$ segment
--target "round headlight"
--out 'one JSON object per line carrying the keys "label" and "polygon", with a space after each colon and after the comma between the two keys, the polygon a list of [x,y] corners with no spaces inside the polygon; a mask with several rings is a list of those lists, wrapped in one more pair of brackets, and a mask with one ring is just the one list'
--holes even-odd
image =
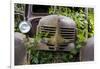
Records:
{"label": "round headlight", "polygon": [[30,31],[31,27],[31,23],[27,22],[28,21],[24,21],[19,24],[19,28],[22,33],[26,33]]}

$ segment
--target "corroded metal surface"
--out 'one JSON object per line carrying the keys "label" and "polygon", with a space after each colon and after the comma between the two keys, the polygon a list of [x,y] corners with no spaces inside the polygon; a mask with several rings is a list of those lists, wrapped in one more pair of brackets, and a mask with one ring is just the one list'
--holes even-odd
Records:
{"label": "corroded metal surface", "polygon": [[94,59],[94,37],[89,38],[86,42],[86,45],[81,48],[80,53],[80,60],[83,61],[93,61]]}
{"label": "corroded metal surface", "polygon": [[27,56],[27,52],[25,47],[24,42],[25,35],[22,34],[18,32],[15,32],[14,39],[15,43],[14,47],[15,45],[15,55],[14,53],[15,57],[15,65],[19,65],[26,64],[27,60],[26,61]]}
{"label": "corroded metal surface", "polygon": [[41,18],[37,27],[37,32],[48,33],[48,36],[41,40],[41,41],[38,45],[38,49],[42,50],[57,51],[69,51],[75,47],[75,35],[76,31],[75,33],[76,28],[76,24],[75,23],[71,18],[64,16],[53,15],[49,15]]}

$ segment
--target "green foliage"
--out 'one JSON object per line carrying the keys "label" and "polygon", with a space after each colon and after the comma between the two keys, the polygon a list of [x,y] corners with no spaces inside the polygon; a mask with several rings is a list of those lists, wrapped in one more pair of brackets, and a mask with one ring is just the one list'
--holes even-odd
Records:
{"label": "green foliage", "polygon": [[88,23],[89,21],[88,26],[88,30],[89,32],[88,37],[90,37],[94,35],[94,9],[93,8],[89,8],[88,15]]}
{"label": "green foliage", "polygon": [[18,4],[14,4],[14,18],[15,22],[14,20],[15,24],[14,26],[15,30],[14,28],[15,32],[20,32],[18,27],[20,22],[24,20],[24,14],[25,10],[24,12],[25,6],[26,5]]}
{"label": "green foliage", "polygon": [[[41,33],[41,32],[37,34],[34,38],[27,41],[26,39],[25,44],[28,52],[29,50],[31,54],[30,53],[31,58],[31,62],[30,60],[31,64],[39,64],[52,63],[58,63],[59,62],[60,63],[65,62],[69,62],[76,61],[75,57],[74,56],[76,55],[75,50],[73,50],[70,52],[61,52],[47,51],[41,51],[37,50],[37,46],[41,39],[42,39],[48,36],[47,34],[49,33]],[[41,36],[45,35],[44,36],[44,37]]]}
{"label": "green foliage", "polygon": [[[34,38],[29,38],[25,39],[25,41],[24,42],[28,52],[30,52],[30,56],[32,56],[30,58],[31,62],[30,60],[31,64],[35,64],[44,63],[46,61],[43,61],[47,59],[46,58],[42,57],[46,54],[47,55],[45,52],[45,54],[41,54],[41,51],[37,50],[38,43],[42,40],[40,39],[42,39],[47,36],[47,33],[43,33],[39,32],[39,34],[38,32]],[[45,37],[42,37],[43,36]],[[40,59],[41,59],[41,60],[40,61]],[[50,55],[49,53],[48,56],[49,54]],[[46,57],[47,57],[47,56],[46,56]]]}
{"label": "green foliage", "polygon": [[15,13],[16,11],[20,12],[24,12],[25,8],[25,5],[23,4],[14,4]]}

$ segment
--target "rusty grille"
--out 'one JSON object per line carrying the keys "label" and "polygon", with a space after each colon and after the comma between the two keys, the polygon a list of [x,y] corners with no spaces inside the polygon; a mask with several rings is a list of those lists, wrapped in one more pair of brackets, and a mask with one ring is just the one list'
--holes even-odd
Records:
{"label": "rusty grille", "polygon": [[[56,27],[51,27],[45,26],[41,26],[41,32],[45,33],[49,33],[48,34],[47,38],[50,38],[52,35],[53,37],[56,31]],[[44,35],[43,36],[44,38]]]}
{"label": "rusty grille", "polygon": [[75,40],[75,28],[60,28],[61,33],[60,33],[63,38],[66,39],[73,41]]}
{"label": "rusty grille", "polygon": [[[59,32],[60,30],[60,34],[64,39],[71,40],[69,41],[74,43],[75,39],[75,28],[60,28]],[[41,27],[41,32],[46,33],[48,33],[48,36],[45,38],[50,38],[52,35],[53,37],[56,32],[56,27],[42,26]],[[56,50],[63,51],[61,50],[65,50],[68,45],[69,44],[64,42],[60,44],[59,44],[57,49]],[[55,46],[55,45],[47,43],[46,45],[47,45],[49,50],[55,50]],[[44,38],[44,35],[43,36]]]}
{"label": "rusty grille", "polygon": [[[69,41],[74,43],[75,39],[75,28],[60,28],[60,33],[63,38],[67,40],[69,40]],[[69,45],[67,44],[69,43],[65,42],[61,44],[60,44],[58,48],[58,50],[63,50]]]}

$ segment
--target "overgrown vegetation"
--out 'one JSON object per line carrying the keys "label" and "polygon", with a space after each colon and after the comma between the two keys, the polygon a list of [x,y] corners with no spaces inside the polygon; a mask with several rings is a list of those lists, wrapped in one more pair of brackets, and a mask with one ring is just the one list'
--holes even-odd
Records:
{"label": "overgrown vegetation", "polygon": [[15,4],[14,7],[14,11],[15,15],[14,13],[14,18],[15,22],[14,20],[15,23],[14,28],[15,32],[20,32],[19,28],[18,27],[20,22],[24,20],[24,15],[25,11],[24,8],[25,10],[25,5],[21,4]]}
{"label": "overgrown vegetation", "polygon": [[75,22],[77,26],[77,27],[76,31],[77,29],[76,33],[77,31],[76,42],[76,51],[79,51],[80,47],[81,48],[83,41],[84,43],[87,39],[88,38],[94,35],[94,12],[93,8],[87,8],[89,9],[81,7],[80,8],[78,7],[67,7],[59,6],[61,7],[56,6],[58,7],[52,7],[49,9],[49,13],[51,14],[55,14],[60,15],[67,16],[73,19]]}
{"label": "overgrown vegetation", "polygon": [[[51,6],[53,7],[49,8],[48,13],[51,14],[55,14],[60,15],[67,16],[73,19],[75,22],[77,26],[76,33],[77,31],[76,42],[76,48],[70,52],[57,52],[43,51],[33,50],[37,43],[40,39],[41,38],[41,34],[37,35],[35,35],[37,36],[33,38],[33,42],[27,42],[26,46],[29,46],[28,50],[32,51],[31,52],[31,64],[36,64],[51,63],[66,62],[70,62],[79,61],[79,51],[82,46],[82,42],[83,44],[87,39],[88,38],[94,35],[94,12],[93,8],[88,8],[88,12],[85,11],[85,8],[81,7],[80,8],[78,7],[62,7],[64,6],[55,7]],[[19,33],[18,24],[24,19],[22,15],[15,15],[15,32],[18,31]],[[16,10],[23,11],[24,13],[23,7],[25,6],[21,4],[17,4],[16,6],[15,4],[15,12]],[[85,14],[87,13],[88,15]]]}

